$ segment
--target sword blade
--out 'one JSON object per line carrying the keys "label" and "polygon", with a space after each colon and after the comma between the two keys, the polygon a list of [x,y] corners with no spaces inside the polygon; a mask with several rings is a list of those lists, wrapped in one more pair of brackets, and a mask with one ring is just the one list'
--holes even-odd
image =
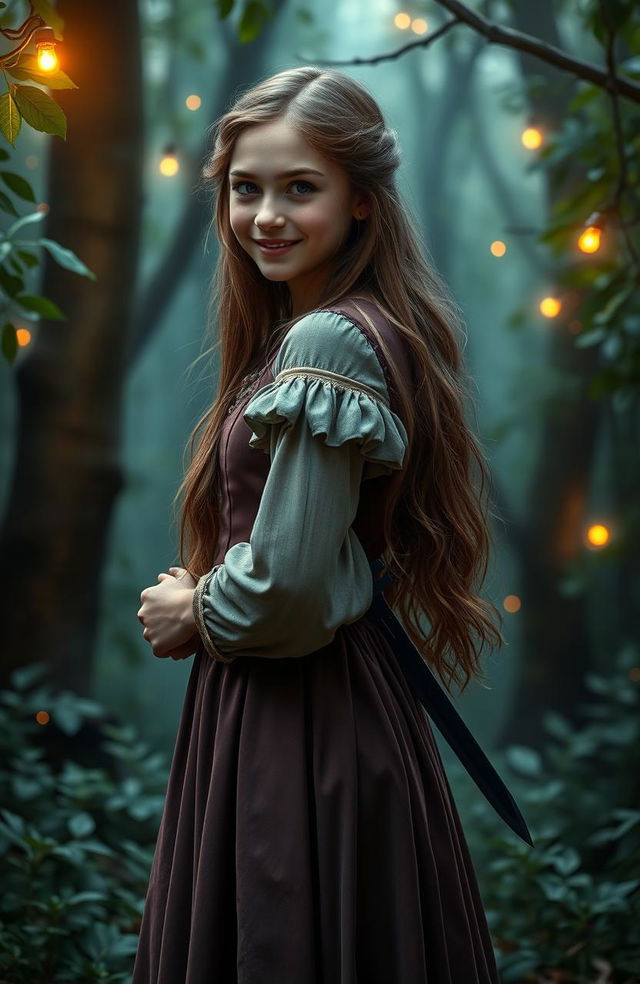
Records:
{"label": "sword blade", "polygon": [[381,593],[376,593],[367,614],[379,625],[392,647],[411,690],[420,701],[431,719],[483,794],[503,821],[522,839],[533,847],[533,841],[525,820],[513,796],[460,716],[445,691],[440,685]]}

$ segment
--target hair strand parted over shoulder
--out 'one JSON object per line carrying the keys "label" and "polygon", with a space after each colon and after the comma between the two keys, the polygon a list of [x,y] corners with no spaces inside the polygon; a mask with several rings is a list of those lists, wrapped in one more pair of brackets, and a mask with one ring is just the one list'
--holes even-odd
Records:
{"label": "hair strand parted over shoulder", "polygon": [[343,169],[354,189],[367,195],[371,208],[367,222],[354,222],[317,307],[326,307],[364,291],[372,298],[406,341],[418,384],[410,393],[407,380],[395,379],[410,443],[404,468],[392,481],[385,523],[386,564],[396,580],[386,594],[424,658],[432,664],[449,690],[454,682],[464,690],[471,677],[481,677],[480,654],[484,645],[501,643],[497,609],[477,593],[487,571],[490,544],[486,502],[488,472],[481,450],[463,417],[468,391],[457,338],[463,333],[458,307],[432,265],[396,188],[396,173],[400,161],[395,133],[387,127],[377,103],[362,85],[344,73],[308,66],[277,73],[243,93],[213,127],[216,142],[202,169],[203,182],[215,192],[214,222],[221,247],[212,286],[210,312],[217,325],[220,366],[217,399],[196,424],[190,440],[191,460],[175,500],[182,498],[180,529],[180,561],[196,578],[210,569],[218,532],[219,485],[215,461],[224,415],[252,361],[293,324],[288,287],[265,279],[237,241],[230,227],[228,169],[237,137],[248,127],[286,118],[317,152]]}

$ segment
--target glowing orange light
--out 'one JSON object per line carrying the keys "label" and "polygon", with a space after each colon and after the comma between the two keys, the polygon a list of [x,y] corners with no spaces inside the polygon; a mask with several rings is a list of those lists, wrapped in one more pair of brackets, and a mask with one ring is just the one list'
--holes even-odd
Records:
{"label": "glowing orange light", "polygon": [[16,336],[17,344],[22,347],[27,346],[30,342],[32,337],[31,332],[28,328],[17,328],[16,331]]}
{"label": "glowing orange light", "polygon": [[394,19],[394,23],[397,28],[401,30],[407,29],[411,24],[411,17],[406,13],[402,12],[395,15]]}
{"label": "glowing orange light", "polygon": [[52,44],[42,44],[38,45],[37,62],[39,69],[44,72],[53,72],[58,68],[59,62],[58,57]]}
{"label": "glowing orange light", "polygon": [[415,33],[421,35],[426,33],[428,29],[428,25],[427,21],[421,18],[415,18],[411,23],[411,30]]}
{"label": "glowing orange light", "polygon": [[551,296],[543,298],[539,305],[540,312],[544,317],[553,318],[559,314],[562,306],[559,299]]}
{"label": "glowing orange light", "polygon": [[507,612],[511,613],[515,613],[519,611],[521,607],[521,600],[518,596],[514,595],[507,595],[503,601],[503,607]]}
{"label": "glowing orange light", "polygon": [[41,710],[36,713],[35,718],[37,722],[42,725],[48,724],[50,720],[50,716],[48,712],[44,710]]}
{"label": "glowing orange light", "polygon": [[39,159],[36,155],[30,154],[25,159],[25,163],[26,167],[30,170],[35,170],[39,165]]}
{"label": "glowing orange light", "polygon": [[587,540],[590,545],[597,548],[604,546],[610,540],[610,531],[604,524],[594,524],[587,529]]}
{"label": "glowing orange light", "polygon": [[634,667],[629,670],[629,678],[634,682],[640,682],[640,667]]}
{"label": "glowing orange light", "polygon": [[494,240],[490,245],[490,250],[493,256],[500,257],[505,255],[507,248],[505,242],[498,240]]}
{"label": "glowing orange light", "polygon": [[588,254],[596,252],[600,248],[601,230],[598,226],[588,226],[580,235],[578,239],[578,246],[581,251]]}
{"label": "glowing orange light", "polygon": [[202,101],[201,97],[195,94],[191,94],[185,99],[185,103],[188,109],[194,111],[200,108]]}
{"label": "glowing orange light", "polygon": [[523,146],[527,149],[536,149],[541,146],[543,139],[541,131],[534,127],[528,127],[521,133],[521,141]]}
{"label": "glowing orange light", "polygon": [[174,176],[178,171],[180,166],[177,158],[172,154],[167,154],[160,160],[159,169],[162,175],[167,176]]}
{"label": "glowing orange light", "polygon": [[50,210],[50,207],[48,203],[42,202],[37,204],[36,211],[42,212],[47,215]]}

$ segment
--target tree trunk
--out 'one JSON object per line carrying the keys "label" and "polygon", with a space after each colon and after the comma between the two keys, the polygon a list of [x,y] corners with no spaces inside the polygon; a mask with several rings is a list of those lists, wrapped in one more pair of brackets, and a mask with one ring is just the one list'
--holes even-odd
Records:
{"label": "tree trunk", "polygon": [[41,292],[55,301],[69,318],[63,322],[41,322],[26,356],[17,369],[19,415],[14,474],[0,540],[0,556],[5,573],[3,591],[5,610],[0,625],[1,681],[5,686],[13,668],[41,660],[47,665],[52,684],[89,693],[100,580],[112,508],[123,481],[119,455],[122,393],[133,295],[136,279],[141,206],[143,128],[140,38],[137,4],[122,0],[111,0],[106,17],[103,5],[77,0],[60,0],[59,9],[66,22],[63,64],[80,89],[55,93],[68,118],[68,140],[51,138],[48,199],[51,204],[47,235],[75,251],[98,276],[95,282],[63,270],[47,258]]}

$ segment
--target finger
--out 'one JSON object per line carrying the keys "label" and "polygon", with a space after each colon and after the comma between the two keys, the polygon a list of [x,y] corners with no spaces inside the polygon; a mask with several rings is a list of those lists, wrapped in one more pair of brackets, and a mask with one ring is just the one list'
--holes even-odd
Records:
{"label": "finger", "polygon": [[178,567],[172,567],[168,570],[176,579],[180,579],[186,577],[188,572],[184,568]]}
{"label": "finger", "polygon": [[171,576],[172,575],[163,572],[163,573],[158,574],[157,579],[160,582],[167,578]]}
{"label": "finger", "polygon": [[198,646],[191,641],[182,644],[170,650],[167,654],[171,656],[171,658],[175,660],[188,658],[196,649]]}

